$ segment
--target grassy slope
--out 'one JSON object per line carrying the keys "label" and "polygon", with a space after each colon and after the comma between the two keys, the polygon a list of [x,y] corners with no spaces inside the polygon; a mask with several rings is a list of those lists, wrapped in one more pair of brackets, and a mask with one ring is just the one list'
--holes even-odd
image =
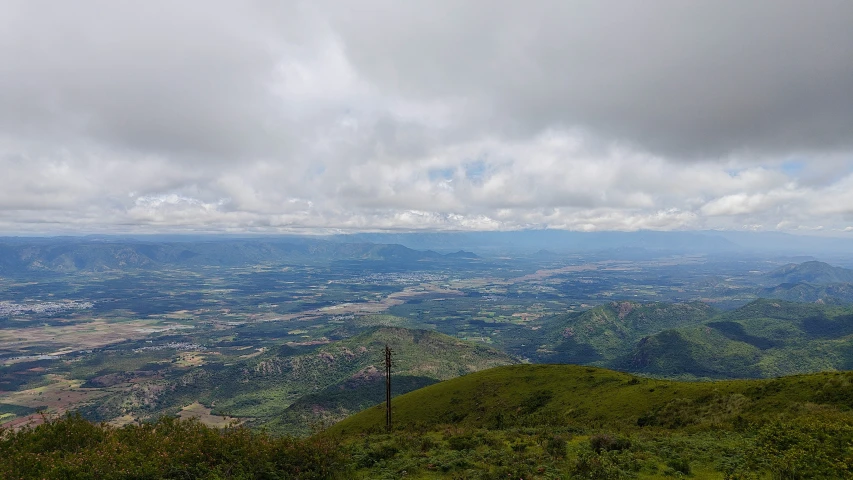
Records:
{"label": "grassy slope", "polygon": [[89,424],[72,417],[18,433],[0,431],[0,476],[11,478],[256,478],[441,479],[643,479],[688,478],[705,479],[816,478],[853,478],[853,372],[822,373],[767,380],[747,380],[691,383],[637,378],[627,374],[597,368],[567,365],[512,365],[470,374],[402,395],[394,400],[395,431],[383,433],[383,409],[373,408],[349,418],[323,434],[305,440],[279,439],[241,429],[216,430],[163,418],[156,425],[130,426],[119,429]]}
{"label": "grassy slope", "polygon": [[[677,404],[682,424],[733,422],[738,415],[748,420],[761,418],[766,415],[798,416],[808,411],[807,404],[823,404],[842,409],[853,408],[851,389],[853,372],[820,373],[763,380],[741,380],[710,382],[683,382],[634,377],[629,374],[599,368],[570,365],[516,365],[487,370],[437,384],[400,396],[393,401],[395,423],[400,428],[429,427],[445,423],[486,428],[512,424],[530,425],[558,423],[619,428],[638,428],[638,419],[645,418],[648,423],[680,426],[656,417],[662,411],[673,413]],[[329,432],[349,433],[372,430],[384,424],[384,411],[380,406],[359,413],[333,426]]]}
{"label": "grassy slope", "polygon": [[853,394],[853,372],[822,373],[763,380],[684,382],[640,378],[610,370],[570,365],[517,365],[487,370],[433,385],[398,397],[393,402],[395,430],[384,434],[384,411],[380,405],[355,415],[330,428],[323,436],[341,440],[353,457],[353,478],[399,478],[404,472],[408,478],[557,479],[682,478],[685,473],[696,479],[755,478],[847,478],[853,475]]}

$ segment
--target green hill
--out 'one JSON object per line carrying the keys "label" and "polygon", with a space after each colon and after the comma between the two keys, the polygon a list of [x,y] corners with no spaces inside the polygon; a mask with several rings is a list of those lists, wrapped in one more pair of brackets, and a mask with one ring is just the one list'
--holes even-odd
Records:
{"label": "green hill", "polygon": [[534,326],[535,330],[529,327],[510,332],[506,336],[511,338],[505,340],[507,351],[530,359],[535,363],[571,363],[609,366],[628,351],[643,337],[669,328],[702,323],[718,312],[705,303],[641,303],[624,301],[613,302],[584,311],[564,314],[543,319]]}
{"label": "green hill", "polygon": [[806,283],[785,283],[772,287],[761,288],[757,293],[758,297],[798,302],[806,302],[810,303],[815,302],[827,304],[849,304],[853,303],[853,283],[831,283],[818,285]]}
{"label": "green hill", "polygon": [[682,382],[643,378],[604,369],[569,365],[517,365],[488,370],[443,382],[400,396],[393,401],[394,433],[383,434],[384,410],[380,405],[353,416],[330,428],[324,435],[342,439],[359,456],[361,468],[354,478],[382,478],[404,470],[413,478],[673,478],[687,474],[699,478],[843,478],[853,474],[853,417],[852,372],[822,373],[773,379],[706,382]]}
{"label": "green hill", "polygon": [[734,311],[719,315],[702,324],[666,330],[642,339],[631,352],[616,365],[622,369],[642,373],[666,376],[721,378],[754,378],[820,371],[853,369],[853,308],[761,299]]}
{"label": "green hill", "polygon": [[[761,421],[781,415],[794,417],[807,414],[806,403],[819,404],[846,412],[853,408],[851,389],[853,372],[831,372],[758,380],[738,380],[707,382],[688,382],[637,377],[631,374],[598,368],[573,365],[514,365],[487,370],[446,381],[405,394],[393,400],[393,414],[396,428],[402,430],[434,427],[446,424],[478,428],[532,427],[546,425],[625,429],[630,430],[654,425],[671,429],[705,425],[724,425],[744,421]],[[384,407],[379,405],[346,419],[330,428],[328,433],[349,434],[374,431],[384,425]]]}
{"label": "green hill", "polygon": [[778,283],[805,283],[818,284],[841,283],[853,283],[853,270],[840,267],[836,267],[823,262],[815,261],[810,261],[798,264],[789,264],[779,268],[764,275],[767,281]]}

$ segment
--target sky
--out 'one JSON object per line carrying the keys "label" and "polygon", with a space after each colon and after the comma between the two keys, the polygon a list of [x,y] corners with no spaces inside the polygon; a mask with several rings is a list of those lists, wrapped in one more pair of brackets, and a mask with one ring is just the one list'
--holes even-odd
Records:
{"label": "sky", "polygon": [[585,231],[686,230],[750,230],[853,236],[853,3],[847,0],[547,1],[456,0],[264,1],[93,1],[0,0],[0,234],[43,234],[233,232],[237,233],[561,229]]}

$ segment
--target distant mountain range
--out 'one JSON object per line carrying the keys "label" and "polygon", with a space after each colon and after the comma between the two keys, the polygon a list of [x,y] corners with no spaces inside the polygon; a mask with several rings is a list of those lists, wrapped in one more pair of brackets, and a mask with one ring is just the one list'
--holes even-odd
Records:
{"label": "distant mountain range", "polygon": [[[364,233],[318,236],[281,235],[275,236],[188,235],[115,236],[103,235],[80,237],[0,237],[0,268],[60,269],[66,271],[83,268],[108,268],[131,265],[145,266],[152,262],[185,262],[197,257],[196,262],[229,265],[257,261],[276,261],[283,258],[309,260],[325,255],[333,259],[371,258],[386,259],[391,252],[371,251],[371,246],[401,246],[427,255],[429,251],[444,253],[463,251],[489,255],[494,254],[541,255],[548,252],[560,254],[601,252],[638,258],[662,253],[722,254],[743,253],[767,255],[828,256],[853,254],[853,242],[845,238],[795,235],[773,232],[686,231],[584,232],[541,229],[533,230],[486,232]],[[410,258],[412,252],[400,253],[405,258]],[[98,245],[105,250],[98,254]]]}
{"label": "distant mountain range", "polygon": [[43,272],[67,273],[81,271],[101,271],[203,266],[233,266],[278,263],[299,263],[308,264],[333,261],[366,260],[392,262],[401,267],[415,263],[472,261],[478,258],[474,253],[462,251],[444,255],[431,251],[420,251],[396,244],[345,243],[305,237],[277,239],[223,239],[176,242],[146,242],[131,240],[78,239],[69,238],[23,242],[17,239],[0,239],[0,273]]}

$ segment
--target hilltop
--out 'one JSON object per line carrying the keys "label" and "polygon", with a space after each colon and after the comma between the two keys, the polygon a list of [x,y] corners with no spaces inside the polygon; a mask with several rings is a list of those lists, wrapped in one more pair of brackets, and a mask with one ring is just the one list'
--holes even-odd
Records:
{"label": "hilltop", "polygon": [[789,264],[765,274],[765,278],[769,281],[792,284],[801,283],[821,284],[840,283],[853,283],[853,270],[840,267],[836,267],[823,262],[815,261],[810,261],[798,264]]}
{"label": "hilltop", "polygon": [[[495,429],[522,426],[558,425],[581,428],[593,426],[598,429],[640,430],[649,426],[677,429],[693,426],[732,426],[738,422],[762,422],[781,414],[790,418],[810,415],[804,404],[822,405],[837,412],[849,412],[853,405],[853,396],[849,395],[853,372],[828,372],[771,379],[692,382],[646,378],[612,370],[574,365],[514,365],[486,370],[446,381],[405,394],[393,400],[395,428],[401,430],[435,427],[448,424],[464,427]],[[384,410],[380,405],[357,414],[331,427],[327,433],[347,435],[374,431],[384,425]]]}
{"label": "hilltop", "polygon": [[323,436],[339,439],[361,455],[356,478],[375,478],[404,471],[413,478],[613,478],[663,478],[690,475],[700,478],[795,478],[842,478],[853,472],[853,461],[848,448],[853,440],[853,398],[849,394],[853,372],[823,373],[773,379],[706,382],[681,382],[644,378],[603,369],[570,365],[518,365],[491,369],[433,385],[396,398],[393,402],[395,428],[392,434],[382,434],[383,408],[371,408],[332,427]]}

